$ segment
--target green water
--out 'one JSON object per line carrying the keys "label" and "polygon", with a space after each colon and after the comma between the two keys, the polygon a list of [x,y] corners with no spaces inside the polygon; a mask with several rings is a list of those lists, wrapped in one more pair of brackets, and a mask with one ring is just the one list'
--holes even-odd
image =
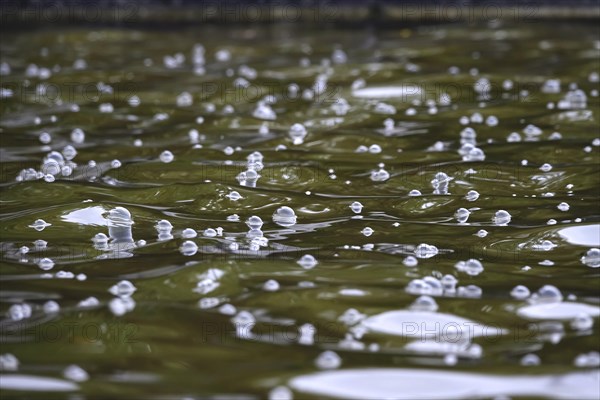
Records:
{"label": "green water", "polygon": [[[267,398],[274,387],[287,386],[296,398],[434,398],[494,398],[498,396],[546,398],[598,398],[598,364],[576,365],[577,356],[600,350],[598,321],[599,271],[580,261],[589,249],[600,246],[599,184],[598,111],[600,40],[597,27],[580,23],[534,22],[520,25],[417,27],[379,31],[375,29],[304,30],[296,26],[151,30],[81,28],[3,32],[0,51],[11,72],[0,77],[5,96],[0,100],[1,176],[1,354],[13,354],[19,367],[4,367],[0,381],[3,398]],[[410,307],[418,296],[404,290],[414,278],[455,276],[459,286],[477,285],[483,293],[475,298],[448,293],[434,296],[440,313],[502,330],[473,338],[470,352],[415,350],[411,343],[437,341],[434,334],[405,337],[409,325],[422,323],[422,315]],[[44,180],[15,181],[25,167],[40,170],[45,155],[69,145],[73,128],[83,129],[86,141],[77,145],[73,175]],[[537,318],[519,313],[528,303],[509,294],[519,284],[536,293],[544,284],[558,287],[565,302],[586,311],[561,315],[553,308]],[[91,239],[98,233],[109,234],[105,214],[119,205],[131,212],[133,240],[147,242],[120,251],[96,249]],[[339,319],[350,308],[370,318],[392,311],[407,311],[401,327],[371,320],[388,331],[352,329]],[[133,282],[135,307],[122,315],[114,313],[110,288],[122,279]],[[467,125],[473,128],[486,160],[467,162],[459,155],[460,133]],[[255,151],[262,153],[264,166],[255,188],[240,185],[235,176],[246,169],[246,156]],[[368,87],[405,87],[406,95],[389,98],[360,98],[351,87],[361,77]],[[250,248],[245,220],[254,214],[262,218],[265,243],[257,251]],[[438,247],[440,253],[409,268],[402,263],[421,242]],[[572,84],[586,93],[588,102],[581,108],[559,109],[558,104]],[[241,334],[220,307],[227,303],[255,318]],[[281,205],[294,208],[298,223],[288,228],[273,223],[272,215]],[[271,94],[276,120],[264,121],[252,116],[258,101]],[[342,363],[337,369],[323,370],[314,362],[326,350],[335,351]],[[456,263],[472,258],[480,260],[485,271],[472,276],[455,268]],[[433,194],[431,181],[438,171],[451,176],[447,194]],[[304,123],[308,133],[302,144],[294,145],[287,134],[293,123]],[[313,99],[301,99],[319,75],[327,76],[327,88]],[[298,329],[306,323],[315,326],[314,343],[298,344]],[[173,225],[172,239],[159,240],[155,224],[164,218]],[[498,125],[458,121],[475,113],[497,117]],[[192,49],[197,42],[205,47],[205,62],[194,72]],[[12,305],[30,305],[32,315],[15,320],[8,311]],[[496,226],[491,218],[501,208],[513,216],[508,226]],[[30,63],[49,69],[51,77],[25,76]],[[488,78],[493,88],[485,95],[473,91],[479,78]],[[186,90],[194,97],[192,106],[178,107],[175,98]],[[89,375],[79,380],[63,371],[70,365],[80,366]],[[542,93],[547,79],[560,79],[560,93]],[[382,162],[390,178],[376,183],[370,176]],[[592,316],[593,327],[573,329],[572,319]],[[177,68],[165,68],[163,56],[186,56]],[[183,255],[180,248],[187,239],[199,245],[195,255]],[[466,223],[458,223],[453,214],[462,206],[472,211]],[[344,63],[326,61],[337,47],[348,55]],[[307,253],[319,262],[310,270],[296,262]],[[42,306],[51,299],[60,305],[59,312],[47,313]],[[538,355],[539,365],[521,366],[526,354]],[[358,146],[380,145],[381,153],[356,152]],[[77,304],[93,295],[100,303],[88,309]],[[187,227],[200,232],[196,238],[183,239],[180,232]],[[37,267],[43,257],[56,263],[48,272]],[[396,107],[396,114],[380,114],[380,102]],[[205,294],[195,289],[206,278],[214,280]],[[51,224],[39,232],[30,226],[39,218]],[[203,230],[222,227],[222,235],[203,237]],[[262,289],[269,279],[279,282],[276,292]],[[523,131],[531,123],[542,131],[528,137]],[[165,164],[158,158],[167,149],[175,159]],[[358,215],[348,207],[356,200],[365,206]],[[214,297],[212,308],[200,308],[199,300]],[[192,128],[199,132],[198,147],[187,136]],[[244,89],[233,84],[240,75],[251,85]],[[470,189],[481,194],[475,202],[464,199]],[[299,99],[289,95],[288,85],[297,83]],[[112,87],[112,93],[99,93],[98,81]],[[519,132],[521,142],[506,142],[510,132]],[[112,103],[114,112],[100,113],[101,103]],[[216,60],[218,50],[229,50],[230,59]],[[39,143],[42,131],[51,134],[50,144]],[[538,248],[545,239],[555,245],[546,252]],[[393,130],[383,128],[387,117],[395,120]],[[234,190],[243,197],[235,202],[226,196]],[[348,101],[348,111],[339,110],[340,97]],[[34,240],[46,240],[47,247],[35,249]],[[74,68],[76,59],[86,60],[85,69]],[[139,107],[129,105],[131,96],[139,97]],[[445,92],[452,104],[438,104]],[[567,212],[556,208],[561,201],[569,204]],[[255,69],[256,75],[244,72],[243,64]],[[113,159],[121,160],[121,168],[110,167]],[[429,149],[439,140],[441,151]],[[439,102],[433,111],[426,101]],[[269,133],[258,133],[265,122]],[[415,188],[422,196],[407,196]],[[547,162],[552,170],[539,170]]]}

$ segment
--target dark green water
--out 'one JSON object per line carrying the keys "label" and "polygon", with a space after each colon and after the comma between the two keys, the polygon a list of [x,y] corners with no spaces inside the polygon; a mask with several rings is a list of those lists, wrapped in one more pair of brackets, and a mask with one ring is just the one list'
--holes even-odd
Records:
{"label": "dark green water", "polygon": [[[3,66],[0,128],[1,214],[0,320],[2,397],[91,399],[96,398],[190,399],[203,398],[359,398],[599,398],[599,261],[592,248],[600,248],[598,89],[600,38],[592,24],[534,22],[521,25],[424,27],[393,30],[303,30],[294,25],[259,28],[213,28],[148,31],[121,29],[72,29],[3,33],[0,47]],[[91,241],[98,232],[110,236],[106,217],[118,206],[131,212],[133,242],[96,244]],[[247,169],[247,157],[257,150],[265,158],[256,187],[242,186],[235,177]],[[73,173],[46,179],[16,180],[23,168],[48,171],[54,166],[72,166]],[[436,289],[437,281],[406,291],[413,279],[456,277],[457,291]],[[477,132],[471,142],[482,151],[462,159],[460,139],[466,126]],[[271,217],[282,206],[290,206],[298,217],[295,226],[281,227]],[[62,151],[69,144],[77,149],[72,162],[42,163],[51,151]],[[418,244],[435,245],[439,253],[408,267]],[[261,120],[252,113],[268,95],[276,120]],[[131,297],[114,295],[108,289],[125,279],[137,288]],[[533,294],[547,284],[556,287],[531,298],[515,298],[510,291],[522,284]],[[307,136],[295,146],[287,133],[295,122],[306,126]],[[255,214],[263,219],[262,233],[249,234],[245,221]],[[453,179],[435,194],[431,181],[439,171]],[[468,274],[457,262],[478,259],[484,270]],[[507,226],[498,226],[492,219],[499,209],[512,215]],[[382,162],[390,177],[379,182],[372,174]],[[304,269],[297,261],[309,253],[319,264]],[[328,83],[321,93],[303,96],[318,80]],[[155,225],[167,219],[174,229],[159,236]],[[467,221],[459,224],[454,213],[461,207],[471,211]],[[85,132],[85,141],[74,144],[71,133],[77,127]],[[191,93],[192,105],[176,104],[182,92]],[[204,45],[204,60],[192,54],[195,43]],[[167,149],[175,156],[173,162],[162,162],[159,155]],[[181,238],[185,227],[199,232],[197,238]],[[181,250],[188,239],[198,246],[196,252]],[[39,231],[31,227],[39,218],[50,225]],[[364,207],[357,215],[348,206],[357,200]],[[205,229],[221,227],[223,233],[206,237]],[[414,307],[418,294],[432,295],[438,308],[427,297]],[[480,193],[474,202],[464,198],[471,189]],[[100,112],[100,104],[111,103],[113,112]],[[51,135],[49,144],[39,142],[43,131]],[[382,151],[356,151],[376,144]],[[236,202],[227,196],[235,190],[242,196]],[[549,79],[561,80],[553,94]],[[297,97],[290,94],[290,84],[298,85]],[[189,130],[197,130],[197,141],[190,140]],[[506,140],[515,131],[521,141]],[[416,188],[422,196],[408,196]]]}

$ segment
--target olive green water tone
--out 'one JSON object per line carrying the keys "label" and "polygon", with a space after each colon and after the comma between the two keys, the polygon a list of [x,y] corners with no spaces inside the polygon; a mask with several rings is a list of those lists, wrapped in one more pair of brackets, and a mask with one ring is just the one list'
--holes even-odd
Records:
{"label": "olive green water tone", "polygon": [[538,21],[519,24],[412,26],[389,29],[306,28],[290,25],[149,29],[117,28],[57,28],[3,33],[0,48],[1,225],[0,230],[0,387],[2,398],[129,399],[473,399],[597,399],[600,395],[600,229],[599,34],[594,24]]}

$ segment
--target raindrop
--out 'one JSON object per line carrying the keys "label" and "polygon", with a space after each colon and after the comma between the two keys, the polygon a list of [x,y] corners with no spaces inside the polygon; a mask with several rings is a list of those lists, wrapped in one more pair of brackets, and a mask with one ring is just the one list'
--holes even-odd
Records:
{"label": "raindrop", "polygon": [[341,359],[338,354],[332,351],[325,351],[319,355],[315,361],[315,365],[320,369],[328,370],[331,369],[338,369],[341,365]]}
{"label": "raindrop", "polygon": [[523,366],[536,366],[540,365],[541,361],[539,357],[537,355],[533,354],[527,354],[521,358],[520,363]]}
{"label": "raindrop", "polygon": [[180,248],[180,252],[185,256],[192,256],[196,254],[198,250],[198,246],[192,241],[188,240],[183,242]]}
{"label": "raindrop", "polygon": [[293,142],[293,144],[298,145],[303,143],[304,139],[307,135],[307,130],[302,124],[296,123],[291,126],[291,127],[289,131],[289,135],[291,138]]}
{"label": "raindrop", "polygon": [[197,232],[193,229],[191,228],[187,228],[182,231],[182,237],[187,239],[191,238],[195,238],[197,236]]}
{"label": "raindrop", "polygon": [[129,280],[123,280],[109,288],[109,292],[116,296],[123,297],[130,297],[137,289]]}
{"label": "raindrop", "polygon": [[368,237],[372,235],[374,232],[374,230],[373,229],[369,227],[365,227],[361,232],[364,236]]}
{"label": "raindrop", "polygon": [[311,254],[306,254],[301,257],[297,262],[298,265],[305,269],[311,269],[315,267],[318,263],[314,256],[310,255]]}
{"label": "raindrop", "polygon": [[174,155],[168,150],[164,150],[160,155],[160,161],[164,163],[169,163],[173,161],[174,159]]}
{"label": "raindrop", "polygon": [[470,213],[470,211],[465,208],[460,208],[455,212],[454,216],[459,223],[464,223],[468,220]]}
{"label": "raindrop", "polygon": [[418,264],[418,259],[413,256],[407,256],[403,261],[403,263],[406,267],[413,268],[417,266]]}
{"label": "raindrop", "polygon": [[430,258],[438,254],[438,248],[435,246],[422,243],[417,246],[414,251],[417,258]]}
{"label": "raindrop", "polygon": [[352,211],[357,214],[361,213],[363,206],[360,202],[356,201],[350,204],[352,205],[349,206]]}
{"label": "raindrop", "polygon": [[581,257],[581,262],[585,265],[592,268],[599,268],[600,266],[600,249],[596,248],[592,248],[587,251],[585,255]]}
{"label": "raindrop", "polygon": [[498,210],[493,218],[493,223],[494,221],[495,225],[502,226],[506,226],[511,220],[511,216],[507,211],[503,210]]}
{"label": "raindrop", "polygon": [[511,290],[510,295],[514,298],[518,300],[523,300],[529,297],[530,296],[530,292],[528,288],[522,285],[517,285]]}
{"label": "raindrop", "polygon": [[272,279],[267,281],[263,284],[262,288],[264,291],[273,292],[279,290],[280,286],[278,282],[276,280],[272,280]]}
{"label": "raindrop", "polygon": [[274,213],[272,217],[273,221],[278,225],[284,227],[290,227],[296,224],[297,220],[296,214],[292,208],[284,206],[277,209]]}
{"label": "raindrop", "polygon": [[569,204],[565,202],[561,202],[557,207],[560,211],[565,212],[569,210],[570,208]]}
{"label": "raindrop", "polygon": [[480,196],[478,192],[474,190],[469,190],[464,198],[468,201],[476,201],[479,197]]}
{"label": "raindrop", "polygon": [[474,276],[478,275],[483,272],[484,268],[480,261],[474,259],[470,259],[466,261],[461,261],[456,264],[455,267],[459,271],[467,273],[469,275]]}
{"label": "raindrop", "polygon": [[258,230],[263,226],[263,222],[261,218],[257,216],[252,216],[246,221],[246,225],[251,229],[254,230]]}
{"label": "raindrop", "polygon": [[54,267],[55,263],[49,258],[42,258],[38,263],[38,267],[41,269],[46,271],[51,269]]}
{"label": "raindrop", "polygon": [[592,317],[588,314],[584,313],[582,313],[578,315],[571,321],[570,326],[575,330],[581,331],[585,331],[590,330],[593,326],[594,322]]}

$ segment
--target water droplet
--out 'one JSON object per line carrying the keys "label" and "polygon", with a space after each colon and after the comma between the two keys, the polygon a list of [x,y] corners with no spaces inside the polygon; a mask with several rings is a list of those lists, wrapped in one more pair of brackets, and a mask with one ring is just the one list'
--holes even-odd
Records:
{"label": "water droplet", "polygon": [[164,150],[160,155],[160,161],[164,163],[169,163],[173,161],[174,159],[174,155],[168,150]]}
{"label": "water droplet", "polygon": [[496,225],[501,226],[505,226],[509,223],[510,223],[512,217],[511,216],[507,211],[503,210],[498,210],[493,218],[493,221]]}
{"label": "water droplet", "polygon": [[257,216],[252,216],[246,221],[246,225],[251,229],[254,230],[258,230],[263,226],[263,222],[261,218]]}
{"label": "water droplet", "polygon": [[66,378],[76,382],[83,382],[88,380],[89,376],[87,372],[80,367],[76,365],[69,365],[63,372],[63,376]]}
{"label": "water droplet", "polygon": [[479,287],[475,285],[466,285],[468,286],[463,286],[459,287],[457,291],[457,295],[460,297],[471,298],[480,298],[482,294],[482,289]]}
{"label": "water droplet", "polygon": [[183,242],[180,248],[180,252],[185,256],[192,256],[196,254],[198,250],[198,246],[192,241],[187,240]]}
{"label": "water droplet", "polygon": [[470,211],[465,208],[460,208],[455,212],[454,216],[459,223],[465,223],[468,219],[470,215]]}
{"label": "water droplet", "polygon": [[46,271],[51,269],[54,267],[55,263],[49,258],[42,258],[38,263],[38,267],[41,269]]}
{"label": "water droplet", "polygon": [[422,243],[417,246],[414,251],[417,258],[430,258],[438,254],[438,248],[435,246]]}
{"label": "water droplet", "polygon": [[42,219],[38,219],[31,225],[28,226],[32,228],[33,228],[37,231],[41,231],[45,229],[47,227],[53,225],[46,222]]}
{"label": "water droplet", "polygon": [[390,178],[390,174],[383,168],[378,169],[380,170],[372,170],[371,172],[370,179],[375,182],[382,182],[387,180]]}
{"label": "water droplet", "polygon": [[296,224],[297,218],[293,209],[286,206],[284,206],[277,209],[274,213],[272,217],[273,221],[278,225],[284,227],[290,227]]}
{"label": "water droplet", "polygon": [[307,131],[304,125],[297,123],[292,125],[289,131],[289,135],[293,142],[293,144],[298,145],[303,143],[304,139],[307,135]]}
{"label": "water droplet", "polygon": [[418,265],[418,261],[415,257],[411,256],[407,256],[403,261],[403,263],[406,267],[413,268],[417,266]]}
{"label": "water droplet", "polygon": [[207,228],[209,229],[204,230],[203,235],[206,237],[216,237],[217,235],[217,234],[216,230],[212,228]]}
{"label": "water droplet", "polygon": [[581,257],[581,262],[585,265],[592,268],[600,268],[600,249],[596,248],[592,248],[587,251],[585,255]]}
{"label": "water droplet", "polygon": [[570,208],[569,204],[565,202],[560,202],[562,203],[558,204],[557,208],[561,211],[565,212],[569,210]]}
{"label": "water droplet", "polygon": [[408,194],[408,196],[414,197],[421,196],[422,194],[419,190],[415,189],[411,190]]}
{"label": "water droplet", "polygon": [[187,239],[191,238],[195,238],[197,236],[197,232],[193,229],[191,228],[187,228],[182,231],[182,237]]}
{"label": "water droplet", "polygon": [[432,297],[425,295],[420,296],[411,304],[410,309],[416,311],[428,311],[432,312],[437,311],[439,307],[435,300]]}
{"label": "water droplet", "polygon": [[350,204],[352,205],[349,206],[352,211],[357,214],[361,213],[363,206],[360,202],[356,201]]}
{"label": "water droplet", "polygon": [[280,286],[278,282],[276,280],[272,280],[272,279],[267,281],[263,284],[262,288],[264,291],[273,292],[279,290]]}
{"label": "water droplet", "polygon": [[107,219],[109,235],[114,243],[133,243],[132,232],[132,226],[134,223],[128,210],[123,207],[117,207],[109,211],[108,217]]}
{"label": "water droplet", "polygon": [[293,400],[293,394],[291,390],[287,387],[285,386],[277,386],[270,391],[268,395],[268,400]]}
{"label": "water droplet", "polygon": [[544,172],[548,172],[552,170],[552,165],[548,164],[549,163],[544,163],[539,169]]}
{"label": "water droplet", "polygon": [[533,354],[527,354],[521,358],[520,363],[523,366],[537,366],[541,364],[541,360],[540,359],[537,355]]}
{"label": "water droplet", "polygon": [[232,192],[227,195],[226,195],[230,200],[235,201],[236,201],[242,198],[242,196],[236,191],[232,191]]}
{"label": "water droplet", "polygon": [[571,321],[570,326],[575,330],[581,331],[585,331],[590,330],[593,326],[594,322],[592,317],[589,315],[585,313],[580,313],[572,320]]}
{"label": "water droplet", "polygon": [[523,300],[529,297],[530,295],[530,290],[526,287],[522,285],[517,285],[511,290],[510,295],[514,298],[518,300]]}
{"label": "water droplet", "polygon": [[60,307],[58,303],[52,300],[50,300],[45,303],[44,302],[43,309],[44,313],[49,314],[55,314],[59,312],[60,311]]}
{"label": "water droplet", "polygon": [[365,227],[361,232],[364,236],[368,237],[372,235],[374,232],[374,230],[373,229],[369,227]]}
{"label": "water droplet", "polygon": [[109,292],[116,296],[123,297],[130,297],[137,289],[129,280],[123,280],[112,286],[109,290]]}
{"label": "water droplet", "polygon": [[31,317],[32,311],[31,306],[25,303],[20,304],[14,304],[9,307],[8,314],[9,318],[14,321],[19,321]]}
{"label": "water droplet", "polygon": [[543,285],[537,292],[531,296],[531,302],[536,304],[545,303],[557,303],[562,302],[563,298],[562,294],[558,288],[552,285]]}
{"label": "water droplet", "polygon": [[469,190],[464,198],[468,201],[475,201],[479,198],[479,194],[478,192],[474,190]]}
{"label": "water droplet", "polygon": [[71,136],[71,141],[77,144],[82,144],[85,140],[85,134],[83,130],[79,128],[75,128],[71,133],[70,138]]}
{"label": "water droplet", "polygon": [[188,92],[183,92],[177,96],[176,101],[176,105],[179,107],[188,107],[192,105],[193,103],[193,99],[192,95]]}
{"label": "water droplet", "polygon": [[314,256],[310,255],[311,254],[306,254],[301,257],[297,262],[298,265],[305,269],[311,269],[315,267],[318,263]]}
{"label": "water droplet", "polygon": [[574,362],[574,366],[581,368],[596,368],[600,366],[600,353],[596,351],[593,351],[588,353],[584,353],[577,356]]}
{"label": "water droplet", "polygon": [[338,354],[332,351],[325,351],[318,356],[314,364],[320,369],[328,370],[332,369],[336,369],[340,367],[342,362]]}
{"label": "water droplet", "polygon": [[456,264],[455,267],[459,271],[467,273],[469,275],[474,276],[478,275],[484,271],[483,264],[482,266],[481,262],[475,259],[470,259],[466,261],[461,261]]}
{"label": "water droplet", "polygon": [[17,371],[19,366],[19,361],[13,354],[7,353],[5,354],[0,355],[0,371]]}

